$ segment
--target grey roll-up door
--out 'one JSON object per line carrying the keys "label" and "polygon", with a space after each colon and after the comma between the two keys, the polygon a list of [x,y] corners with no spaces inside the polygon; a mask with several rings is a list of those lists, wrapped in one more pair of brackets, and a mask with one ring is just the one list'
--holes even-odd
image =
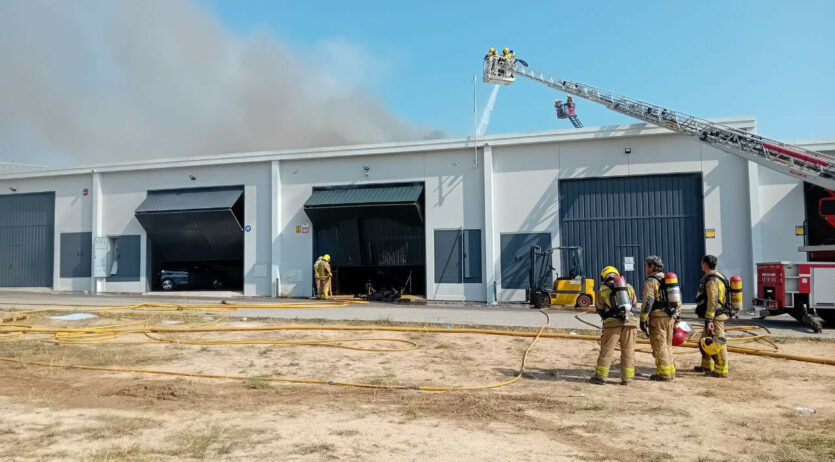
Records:
{"label": "grey roll-up door", "polygon": [[456,230],[434,230],[434,249],[435,283],[482,283],[481,229],[458,229]]}
{"label": "grey roll-up door", "polygon": [[506,289],[526,289],[529,285],[530,263],[530,250],[532,246],[537,245],[544,249],[551,247],[551,233],[508,233],[500,235],[501,258],[501,288]]}
{"label": "grey roll-up door", "polygon": [[115,275],[108,271],[108,280],[117,281],[138,281],[140,274],[140,253],[141,239],[139,235],[124,235],[116,238],[116,247],[114,250],[114,260],[117,262]]}
{"label": "grey roll-up door", "polygon": [[60,277],[65,278],[91,277],[92,246],[92,232],[81,232],[79,233],[60,233]]}
{"label": "grey roll-up door", "polygon": [[0,287],[53,287],[55,196],[54,192],[6,195],[0,196]]}
{"label": "grey roll-up door", "polygon": [[[640,294],[643,278],[643,259],[649,255],[660,255],[665,262],[665,270],[677,273],[685,302],[694,301],[700,275],[700,261],[704,253],[704,229],[702,179],[700,174],[665,175],[561,180],[559,184],[561,245],[581,245],[585,251],[585,267],[589,277],[595,277],[604,266],[613,265],[626,274],[628,280]],[[624,258],[633,258],[634,270],[630,272],[624,271]]]}
{"label": "grey roll-up door", "polygon": [[136,209],[135,216],[153,242],[155,248],[167,261],[241,260],[243,253],[243,187],[230,187],[202,188],[155,191],[149,191],[146,200]]}

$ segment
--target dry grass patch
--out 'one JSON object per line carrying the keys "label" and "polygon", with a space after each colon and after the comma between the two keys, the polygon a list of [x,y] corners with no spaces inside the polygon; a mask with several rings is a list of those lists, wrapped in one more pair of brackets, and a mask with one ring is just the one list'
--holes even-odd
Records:
{"label": "dry grass patch", "polygon": [[403,416],[408,420],[412,420],[416,419],[420,416],[420,412],[419,407],[413,402],[408,404],[403,410]]}
{"label": "dry grass patch", "polygon": [[107,396],[121,396],[153,400],[168,401],[179,401],[203,399],[214,397],[215,393],[211,388],[201,387],[194,381],[179,378],[166,381],[146,381],[135,383],[105,394]]}
{"label": "dry grass patch", "polygon": [[318,443],[300,444],[295,446],[294,454],[305,455],[305,456],[310,455],[317,454],[324,455],[326,454],[332,457],[332,453],[336,451],[335,445],[331,443],[319,442]]}
{"label": "dry grass patch", "polygon": [[795,434],[785,437],[780,443],[774,455],[767,455],[765,460],[777,462],[816,462],[831,461],[835,460],[835,436],[831,435],[831,428],[814,431],[810,430],[806,433]]}
{"label": "dry grass patch", "polygon": [[396,378],[396,373],[392,370],[387,370],[381,374],[370,377],[366,382],[373,385],[389,385],[393,384]]}
{"label": "dry grass patch", "polygon": [[202,459],[208,457],[215,457],[228,454],[232,451],[235,441],[230,441],[227,428],[215,424],[211,424],[203,427],[193,428],[181,431],[174,436],[174,440],[176,447],[175,454],[181,456],[186,455],[193,458]]}
{"label": "dry grass patch", "polygon": [[96,450],[81,458],[83,462],[118,462],[147,461],[158,460],[159,458],[144,452],[137,443],[127,447],[121,447],[117,446]]}
{"label": "dry grass patch", "polygon": [[101,424],[93,427],[83,428],[79,431],[88,438],[94,440],[110,439],[135,436],[145,429],[153,425],[155,421],[151,419],[134,417],[110,416],[99,417]]}
{"label": "dry grass patch", "polygon": [[244,384],[247,388],[254,389],[270,389],[270,382],[267,375],[254,375],[254,376],[250,376],[244,379]]}

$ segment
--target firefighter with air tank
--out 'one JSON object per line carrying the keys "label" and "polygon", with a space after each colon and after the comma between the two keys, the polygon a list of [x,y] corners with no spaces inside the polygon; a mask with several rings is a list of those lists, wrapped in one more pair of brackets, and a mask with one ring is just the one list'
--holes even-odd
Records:
{"label": "firefighter with air tank", "polygon": [[316,298],[320,299],[327,300],[332,298],[331,287],[332,270],[330,263],[331,258],[329,254],[326,254],[318,258],[313,267],[314,271],[314,276],[316,284]]}
{"label": "firefighter with air tank", "polygon": [[617,269],[611,266],[606,266],[600,273],[601,283],[595,299],[596,310],[603,320],[603,330],[600,341],[600,351],[597,362],[595,375],[591,379],[591,383],[606,384],[615,349],[619,347],[621,352],[621,384],[626,385],[632,382],[634,378],[634,360],[636,333],[638,325],[638,317],[632,312],[637,300],[634,288],[626,282]]}
{"label": "firefighter with air tank", "polygon": [[704,275],[700,280],[696,311],[697,316],[704,319],[705,323],[699,346],[702,356],[701,364],[694,369],[711,376],[724,378],[728,377],[729,369],[725,331],[725,322],[738,313],[742,306],[742,280],[737,276],[732,277],[730,283],[720,272],[716,271],[717,259],[714,255],[704,255],[701,265]]}
{"label": "firefighter with air tank", "polygon": [[649,337],[656,365],[656,373],[650,376],[651,380],[664,381],[670,381],[674,379],[676,373],[672,348],[674,331],[680,315],[681,293],[677,278],[674,273],[663,274],[664,265],[662,259],[654,255],[645,258],[645,274],[648,275],[644,283],[642,293],[642,305],[640,325],[641,330]]}

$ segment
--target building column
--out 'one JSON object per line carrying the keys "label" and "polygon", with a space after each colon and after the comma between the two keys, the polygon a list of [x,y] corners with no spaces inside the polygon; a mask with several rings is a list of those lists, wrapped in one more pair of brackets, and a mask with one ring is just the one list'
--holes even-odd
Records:
{"label": "building column", "polygon": [[486,290],[485,299],[488,304],[496,304],[496,300],[498,289],[498,283],[496,279],[498,262],[497,259],[498,253],[496,247],[497,238],[496,240],[494,221],[493,180],[493,170],[492,145],[485,144],[483,150],[484,199],[484,234],[485,290]]}
{"label": "building column", "polygon": [[752,276],[750,281],[743,281],[743,286],[745,290],[745,300],[751,300],[757,292],[756,283],[756,263],[762,261],[762,234],[760,201],[759,184],[759,164],[747,160],[748,173],[747,177],[748,183],[750,228],[751,232],[750,246],[752,262],[749,262]]}
{"label": "building column", "polygon": [[271,162],[271,192],[270,199],[271,221],[271,269],[270,273],[271,279],[271,297],[277,297],[281,295],[280,269],[281,253],[281,234],[280,230],[281,218],[281,188],[280,161],[275,160]]}
{"label": "building column", "polygon": [[92,251],[90,256],[91,260],[91,283],[90,292],[95,294],[104,291],[104,279],[95,277],[96,261],[97,252],[96,251],[96,242],[97,238],[102,236],[103,230],[103,203],[101,181],[101,174],[93,169],[92,174],[92,186],[91,191],[92,211],[91,215],[92,219],[91,233],[93,242],[91,244]]}

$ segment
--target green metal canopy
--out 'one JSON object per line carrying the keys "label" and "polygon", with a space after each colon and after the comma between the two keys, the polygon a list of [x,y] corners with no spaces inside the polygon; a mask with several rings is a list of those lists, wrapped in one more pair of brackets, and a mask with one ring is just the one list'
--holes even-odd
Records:
{"label": "green metal canopy", "polygon": [[147,197],[135,212],[135,216],[153,242],[154,249],[170,261],[180,261],[237,260],[242,259],[244,234],[243,225],[243,187],[200,188],[154,191],[149,191]]}
{"label": "green metal canopy", "polygon": [[304,205],[305,209],[324,207],[355,206],[364,205],[413,204],[417,202],[423,190],[423,185],[418,183],[405,183],[403,184],[395,184],[331,187],[314,189],[313,193]]}

